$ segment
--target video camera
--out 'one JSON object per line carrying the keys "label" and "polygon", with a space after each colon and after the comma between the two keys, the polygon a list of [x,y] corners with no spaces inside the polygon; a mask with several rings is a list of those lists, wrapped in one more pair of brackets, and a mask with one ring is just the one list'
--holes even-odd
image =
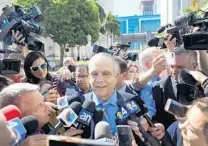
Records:
{"label": "video camera", "polygon": [[[152,39],[148,42],[148,44],[150,47],[155,46],[160,46],[162,50],[163,49],[167,47],[166,46],[164,43],[165,39],[166,41],[168,37],[171,33],[172,37],[172,38],[176,38],[176,47],[181,45],[184,44],[184,48],[188,50],[207,50],[208,48],[208,41],[207,39],[208,35],[207,31],[208,21],[207,12],[202,11],[206,14],[205,15],[204,18],[199,18],[196,14],[200,11],[194,11],[196,12],[191,12],[186,14],[186,15],[180,17],[174,21],[174,25],[168,24],[164,26],[161,27],[158,31],[159,36],[166,31],[166,36],[158,37],[156,37]],[[199,27],[199,31],[197,32],[191,32],[191,28],[193,27]]]}
{"label": "video camera", "polygon": [[[112,55],[118,54],[122,51],[120,50],[127,51],[127,48],[131,47],[130,46],[130,44],[120,44],[116,45],[116,48],[120,48],[118,49],[117,50],[112,47],[108,49],[101,46],[95,45],[93,47],[93,52],[96,53],[104,52],[109,54]],[[134,53],[128,53],[127,61],[128,60],[136,61],[138,55]]]}
{"label": "video camera", "polygon": [[4,60],[0,60],[0,75],[5,75],[18,74],[20,71],[21,62],[20,60],[12,59],[2,59]]}
{"label": "video camera", "polygon": [[1,14],[0,19],[1,32],[0,33],[0,40],[3,40],[4,43],[8,45],[11,45],[12,43],[16,43],[20,45],[24,45],[24,43],[20,43],[14,40],[14,38],[12,36],[12,30],[14,30],[14,32],[19,31],[25,38],[25,42],[28,46],[28,49],[38,51],[42,51],[43,47],[43,43],[39,40],[39,35],[41,35],[43,31],[43,28],[35,22],[42,22],[44,18],[40,9],[36,6],[32,6],[26,14],[25,10],[27,10],[21,7],[22,6],[15,5],[10,7],[8,6],[7,6],[2,10],[5,11]]}

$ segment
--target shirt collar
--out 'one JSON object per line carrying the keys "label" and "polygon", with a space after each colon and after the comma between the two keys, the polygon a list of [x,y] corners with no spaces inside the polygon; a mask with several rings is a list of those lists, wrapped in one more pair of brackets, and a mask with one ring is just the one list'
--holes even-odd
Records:
{"label": "shirt collar", "polygon": [[126,83],[122,88],[119,89],[119,91],[121,91],[125,92],[127,87]]}
{"label": "shirt collar", "polygon": [[109,103],[116,106],[117,104],[117,92],[116,91],[118,90],[114,90],[114,92],[112,96],[106,101],[104,101],[93,92],[93,101],[95,102],[96,106],[97,106],[104,103]]}

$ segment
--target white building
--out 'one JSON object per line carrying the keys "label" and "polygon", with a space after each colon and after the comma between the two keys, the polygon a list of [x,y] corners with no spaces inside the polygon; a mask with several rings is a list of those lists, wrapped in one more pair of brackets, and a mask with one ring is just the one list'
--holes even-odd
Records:
{"label": "white building", "polygon": [[155,14],[159,14],[160,12],[160,0],[97,0],[97,1],[104,9],[106,13],[111,12],[116,16],[128,16],[139,15],[143,15],[143,11],[144,9],[148,9],[153,7],[153,13]]}
{"label": "white building", "polygon": [[165,25],[169,23],[173,23],[175,19],[182,14],[182,10],[185,8],[190,7],[191,3],[191,0],[160,0],[161,2],[161,8],[162,8],[160,13],[161,15],[161,25]]}

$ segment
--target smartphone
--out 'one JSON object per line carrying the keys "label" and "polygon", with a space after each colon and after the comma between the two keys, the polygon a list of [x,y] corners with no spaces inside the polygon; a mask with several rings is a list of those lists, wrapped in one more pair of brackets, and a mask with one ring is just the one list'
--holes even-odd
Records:
{"label": "smartphone", "polygon": [[181,117],[185,117],[186,115],[186,113],[188,109],[186,106],[172,99],[168,99],[165,106],[165,111],[166,111],[176,116]]}
{"label": "smartphone", "polygon": [[134,139],[133,133],[132,132],[132,128],[128,125],[118,125],[117,128],[119,142],[119,146],[132,146],[132,142]]}
{"label": "smartphone", "polygon": [[83,139],[71,137],[61,136],[49,136],[47,142],[48,140],[47,146],[116,146],[116,144],[111,142],[106,142],[100,141],[89,139]]}
{"label": "smartphone", "polygon": [[169,65],[176,65],[176,56],[174,52],[168,52],[164,53],[164,55],[166,60],[166,64]]}

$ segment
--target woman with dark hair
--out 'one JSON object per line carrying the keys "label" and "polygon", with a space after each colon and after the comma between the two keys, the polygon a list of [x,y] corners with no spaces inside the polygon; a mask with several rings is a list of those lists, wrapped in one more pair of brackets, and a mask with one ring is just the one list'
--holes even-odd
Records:
{"label": "woman with dark hair", "polygon": [[24,69],[26,77],[26,82],[28,82],[34,84],[38,84],[43,80],[47,80],[52,82],[52,77],[48,71],[49,65],[47,61],[47,60],[44,55],[39,52],[31,52],[26,56],[24,64]]}
{"label": "woman with dark hair", "polygon": [[52,77],[48,71],[49,65],[45,56],[39,52],[33,51],[34,52],[30,52],[26,57],[24,63],[24,69],[26,78],[25,81],[26,82],[33,84],[36,84],[40,86],[40,91],[45,98],[45,101],[52,102],[56,102],[56,101],[58,97],[58,93],[56,89],[51,89],[53,86],[53,79]]}

